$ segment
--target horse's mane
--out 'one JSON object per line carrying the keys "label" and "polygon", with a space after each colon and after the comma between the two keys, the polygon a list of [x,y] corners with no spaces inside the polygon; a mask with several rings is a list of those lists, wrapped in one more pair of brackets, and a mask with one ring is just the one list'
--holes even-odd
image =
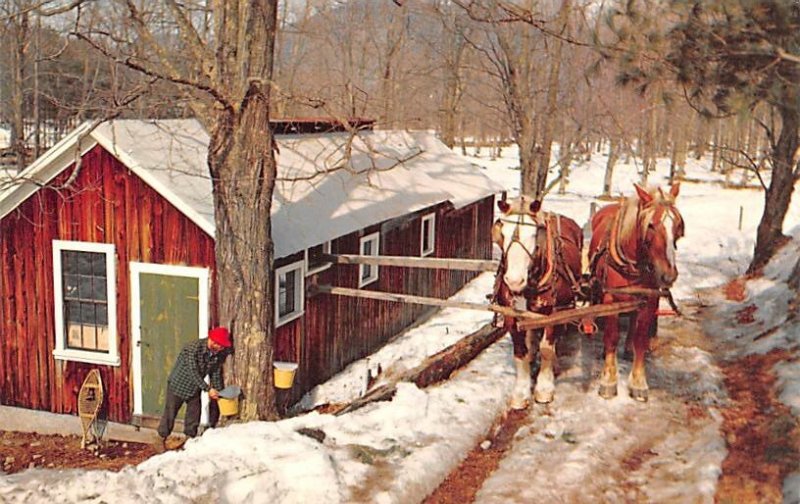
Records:
{"label": "horse's mane", "polygon": [[669,194],[657,188],[648,188],[648,193],[653,197],[653,201],[649,203],[639,210],[639,204],[640,200],[637,194],[626,198],[620,203],[619,224],[619,236],[624,239],[631,236],[636,230],[638,225],[639,232],[642,236],[636,237],[639,239],[643,238],[658,209],[664,207],[679,219],[683,220],[675,207],[675,199]]}
{"label": "horse's mane", "polygon": [[638,210],[639,200],[638,196],[634,195],[626,198],[620,203],[620,207],[618,219],[618,237],[623,240],[628,237],[632,236],[638,225]]}

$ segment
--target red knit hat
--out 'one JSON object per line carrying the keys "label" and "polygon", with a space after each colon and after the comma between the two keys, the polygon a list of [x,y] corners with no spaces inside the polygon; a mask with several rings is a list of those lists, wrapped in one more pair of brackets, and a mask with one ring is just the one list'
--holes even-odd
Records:
{"label": "red knit hat", "polygon": [[227,328],[223,327],[217,327],[210,330],[208,336],[210,340],[226,348],[231,347],[232,345],[229,332]]}

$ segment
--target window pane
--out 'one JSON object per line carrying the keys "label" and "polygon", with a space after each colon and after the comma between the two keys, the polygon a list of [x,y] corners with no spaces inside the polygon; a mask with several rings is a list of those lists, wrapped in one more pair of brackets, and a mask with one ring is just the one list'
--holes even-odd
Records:
{"label": "window pane", "polygon": [[105,278],[107,276],[106,269],[106,255],[101,253],[91,253],[92,259],[92,274],[97,277]]}
{"label": "window pane", "polygon": [[92,299],[99,301],[107,301],[107,278],[100,278],[96,277],[93,281],[93,294]]}
{"label": "window pane", "polygon": [[83,337],[82,348],[88,350],[97,350],[97,343],[96,326],[92,325],[83,325]]}
{"label": "window pane", "polygon": [[365,255],[372,255],[372,241],[367,241],[363,243],[362,254]]}
{"label": "window pane", "polygon": [[63,294],[65,298],[78,298],[78,276],[70,274],[65,274],[63,278]]}
{"label": "window pane", "polygon": [[76,255],[77,263],[76,272],[83,275],[92,275],[92,256],[97,254],[88,253],[84,252],[72,252]]}
{"label": "window pane", "polygon": [[64,317],[65,323],[80,323],[80,303],[73,301],[65,301],[64,306]]}
{"label": "window pane", "polygon": [[93,299],[92,286],[92,276],[87,276],[82,275],[78,277],[78,296],[80,299],[87,300]]}
{"label": "window pane", "polygon": [[286,273],[286,313],[292,313],[296,311],[295,307],[296,277],[297,270],[293,270]]}
{"label": "window pane", "polygon": [[371,265],[363,265],[362,274],[362,281],[369,279],[372,274]]}
{"label": "window pane", "polygon": [[98,326],[108,326],[108,309],[107,305],[103,304],[97,304],[95,308],[96,310],[96,322]]}
{"label": "window pane", "polygon": [[85,324],[96,324],[95,307],[94,303],[86,302],[81,303],[81,322]]}
{"label": "window pane", "polygon": [[69,251],[61,251],[62,268],[62,272],[66,275],[67,274],[76,273],[76,269],[75,258],[74,253]]}
{"label": "window pane", "polygon": [[82,325],[75,323],[71,323],[67,325],[67,347],[71,348],[82,349]]}
{"label": "window pane", "polygon": [[286,300],[286,274],[280,274],[279,278],[279,315],[281,317],[287,314]]}
{"label": "window pane", "polygon": [[109,350],[109,346],[108,327],[97,327],[96,332],[97,330],[97,350],[106,352]]}

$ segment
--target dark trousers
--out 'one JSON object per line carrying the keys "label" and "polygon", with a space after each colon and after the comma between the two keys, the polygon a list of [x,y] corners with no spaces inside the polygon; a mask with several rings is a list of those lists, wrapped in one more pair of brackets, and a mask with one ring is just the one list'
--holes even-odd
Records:
{"label": "dark trousers", "polygon": [[[158,427],[158,433],[162,438],[166,438],[172,432],[177,414],[184,403],[186,403],[186,410],[184,422],[184,432],[187,437],[196,437],[201,415],[201,401],[200,392],[187,399],[184,399],[176,395],[167,387],[164,411]],[[212,426],[217,422],[211,421]],[[216,416],[211,412],[210,416]]]}

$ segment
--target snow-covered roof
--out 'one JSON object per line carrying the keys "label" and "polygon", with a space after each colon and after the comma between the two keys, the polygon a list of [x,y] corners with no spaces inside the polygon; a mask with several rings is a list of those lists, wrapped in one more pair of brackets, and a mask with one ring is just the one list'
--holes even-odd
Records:
{"label": "snow-covered roof", "polygon": [[[344,133],[289,135],[277,135],[278,179],[273,197],[272,222],[276,257],[282,257],[377,223],[448,201],[458,208],[500,191],[502,187],[487,177],[473,164],[448,149],[430,132],[364,131],[355,136]],[[83,152],[99,143],[209,234],[214,235],[214,212],[211,183],[206,162],[209,137],[197,120],[116,120],[99,126],[90,132],[85,124],[60,142],[23,172],[22,178],[36,182],[25,182],[0,197],[0,217],[4,216],[45,183],[51,180],[75,159],[77,146]]]}

